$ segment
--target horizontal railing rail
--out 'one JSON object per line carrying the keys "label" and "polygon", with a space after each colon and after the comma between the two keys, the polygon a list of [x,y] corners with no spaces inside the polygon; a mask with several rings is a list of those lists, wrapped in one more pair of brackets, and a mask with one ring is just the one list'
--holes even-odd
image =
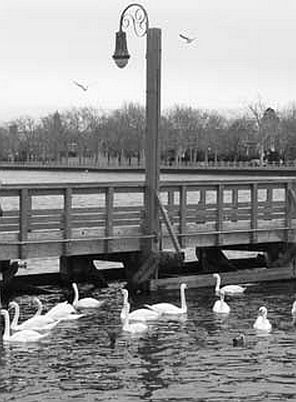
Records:
{"label": "horizontal railing rail", "polygon": [[[48,161],[0,161],[0,168],[38,168],[42,169],[51,168],[79,168],[83,169],[96,168],[100,169],[125,168],[129,169],[143,168],[144,170],[145,164],[144,158],[140,161],[136,158],[129,159],[121,158],[119,162],[118,158],[113,158],[109,163],[105,160],[97,160],[90,158],[83,158],[81,161],[74,159],[55,161],[56,160]],[[254,159],[247,161],[195,161],[185,160],[181,158],[171,159],[164,159],[159,162],[162,167],[181,167],[210,168],[253,168],[254,170],[260,168],[282,169],[289,168],[296,168],[296,160],[278,161],[269,162],[265,161],[261,162],[259,159]]]}

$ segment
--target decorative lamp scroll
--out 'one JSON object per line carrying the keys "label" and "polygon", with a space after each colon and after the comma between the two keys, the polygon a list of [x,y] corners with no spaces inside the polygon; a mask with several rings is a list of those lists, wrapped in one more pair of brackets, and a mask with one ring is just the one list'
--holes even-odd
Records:
{"label": "decorative lamp scroll", "polygon": [[127,29],[131,23],[135,34],[140,37],[147,34],[148,26],[148,16],[146,11],[142,5],[136,3],[132,3],[124,9],[121,15],[120,19],[119,30],[116,34],[116,40],[115,51],[113,55],[113,58],[116,64],[120,68],[124,68],[127,64],[130,57],[127,47],[126,33],[122,29]]}

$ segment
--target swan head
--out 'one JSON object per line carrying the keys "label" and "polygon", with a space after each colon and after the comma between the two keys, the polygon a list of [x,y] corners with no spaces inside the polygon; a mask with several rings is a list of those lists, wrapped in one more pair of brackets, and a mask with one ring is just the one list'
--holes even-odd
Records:
{"label": "swan head", "polygon": [[181,289],[184,290],[182,289],[187,289],[188,287],[188,285],[186,283],[182,283],[180,286]]}
{"label": "swan head", "polygon": [[1,309],[0,312],[1,315],[6,316],[7,314],[7,310],[3,309]]}
{"label": "swan head", "polygon": [[121,291],[123,295],[124,301],[127,301],[128,299],[128,290],[126,289],[121,289]]}
{"label": "swan head", "polygon": [[33,298],[33,302],[35,302],[38,306],[42,305],[42,304],[39,298],[35,296]]}
{"label": "swan head", "polygon": [[267,308],[265,306],[261,306],[259,309],[259,315],[263,317],[266,317],[267,315]]}
{"label": "swan head", "polygon": [[220,275],[218,273],[214,273],[213,276],[215,279],[220,279]]}
{"label": "swan head", "polygon": [[17,308],[18,306],[18,305],[15,301],[11,301],[10,303],[9,301],[8,307],[9,309],[13,308]]}

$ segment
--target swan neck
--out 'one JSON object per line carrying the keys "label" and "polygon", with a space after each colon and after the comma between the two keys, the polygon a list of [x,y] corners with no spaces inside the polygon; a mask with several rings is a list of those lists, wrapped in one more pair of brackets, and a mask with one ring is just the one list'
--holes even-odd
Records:
{"label": "swan neck", "polygon": [[20,313],[20,309],[18,304],[17,303],[13,304],[14,311],[14,313],[15,311],[11,325],[12,328],[16,327],[18,324],[19,317]]}
{"label": "swan neck", "polygon": [[78,288],[76,284],[73,284],[74,294],[73,306],[77,305],[79,297]]}
{"label": "swan neck", "polygon": [[124,306],[126,306],[128,302],[128,295],[126,292],[124,295],[123,302]]}
{"label": "swan neck", "polygon": [[220,289],[221,279],[219,275],[217,275],[216,278],[216,284],[215,291],[218,292],[219,292]]}
{"label": "swan neck", "polygon": [[124,317],[123,324],[123,330],[129,330],[130,326],[129,323],[128,314]]}
{"label": "swan neck", "polygon": [[36,311],[35,316],[37,316],[41,315],[43,308],[43,306],[40,300],[38,299],[36,299],[36,302],[38,306],[37,313]]}
{"label": "swan neck", "polygon": [[185,288],[182,287],[181,290],[181,309],[185,311],[187,310],[187,307],[185,295]]}
{"label": "swan neck", "polygon": [[121,316],[124,321],[127,316],[128,316],[130,308],[129,303],[126,301],[124,301],[121,312]]}
{"label": "swan neck", "polygon": [[8,311],[4,311],[4,328],[3,339],[5,340],[10,338],[10,322],[9,315]]}

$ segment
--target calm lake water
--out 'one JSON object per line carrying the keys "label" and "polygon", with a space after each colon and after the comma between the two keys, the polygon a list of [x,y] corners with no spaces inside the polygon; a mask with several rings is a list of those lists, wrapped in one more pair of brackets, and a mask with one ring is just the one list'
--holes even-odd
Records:
{"label": "calm lake water", "polygon": [[[23,170],[6,170],[0,169],[0,183],[6,184],[15,183],[43,183],[56,182],[60,183],[65,182],[105,182],[112,181],[116,182],[121,181],[144,181],[144,174],[128,172],[121,173],[120,171],[112,172],[78,171],[41,171],[33,170],[29,171]],[[180,173],[176,174],[161,174],[161,180],[165,181],[204,180],[237,180],[237,176],[230,175],[200,174],[183,174]],[[251,176],[241,175],[240,180],[249,180]],[[254,178],[256,177],[255,171],[251,177]],[[275,171],[275,177],[277,177]]]}
{"label": "calm lake water", "polygon": [[[101,308],[77,321],[60,323],[43,342],[28,345],[0,344],[0,401],[36,401],[157,401],[277,401],[296,400],[296,372],[295,368],[296,354],[296,327],[292,324],[291,305],[295,297],[296,283],[285,282],[256,285],[249,287],[244,295],[226,299],[231,309],[230,315],[220,318],[211,311],[215,298],[213,289],[187,289],[188,315],[181,320],[161,320],[150,325],[148,332],[139,336],[123,333],[119,316],[122,302],[121,284],[117,283],[104,290],[82,291],[82,295],[91,295],[106,302]],[[273,330],[269,335],[260,336],[251,328],[261,305],[267,306]],[[137,301],[132,303],[132,309],[147,302],[168,301],[179,304],[179,291],[163,292],[139,297]],[[35,311],[31,297],[23,296],[16,299],[21,304],[22,318],[28,318]],[[66,297],[60,290],[52,288],[57,293],[53,295],[40,295],[45,310]],[[232,339],[240,333],[244,333],[246,337],[246,346],[234,347]],[[115,342],[110,341],[113,334]]]}
{"label": "calm lake water", "polygon": [[[139,401],[179,402],[208,401],[296,401],[296,327],[292,321],[291,306],[296,297],[296,281],[275,283],[257,284],[249,287],[243,296],[225,298],[231,309],[230,315],[220,317],[211,312],[215,297],[213,288],[195,289],[188,288],[186,292],[188,314],[182,319],[169,320],[163,319],[150,325],[147,333],[140,335],[131,335],[123,332],[119,316],[122,304],[121,283],[113,283],[106,289],[99,290],[85,285],[80,285],[81,297],[90,296],[107,301],[101,308],[93,312],[89,312],[79,320],[60,323],[42,342],[31,344],[7,344],[0,341],[0,401],[110,401],[128,402]],[[0,172],[0,180],[9,183],[52,181],[72,181],[97,180],[99,176],[105,181],[111,179],[104,174],[47,172],[43,175],[39,172],[21,173],[13,171]],[[142,295],[131,301],[132,309],[160,301],[166,301],[179,304],[179,291],[162,291],[148,295]],[[252,327],[257,316],[258,308],[263,305],[268,308],[268,317],[273,326],[272,332],[264,336],[256,334]],[[68,296],[60,288],[48,287],[54,293],[39,295],[45,311]],[[31,297],[24,295],[16,299],[21,308],[21,320],[29,318],[36,310]],[[233,338],[241,333],[246,335],[246,345],[239,347],[233,347]],[[34,261],[34,265],[52,267],[52,260]],[[130,174],[126,174],[122,181],[130,180]],[[118,181],[118,173],[112,180]]]}

